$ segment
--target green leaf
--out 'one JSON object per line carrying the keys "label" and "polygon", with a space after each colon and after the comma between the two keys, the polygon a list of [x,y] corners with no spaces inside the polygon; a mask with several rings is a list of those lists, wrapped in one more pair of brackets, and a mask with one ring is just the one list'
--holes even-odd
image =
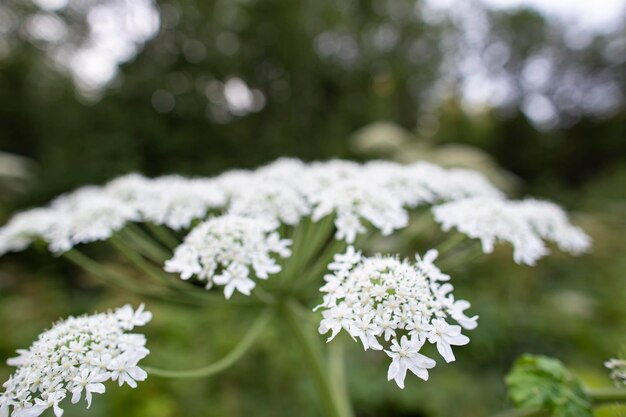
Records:
{"label": "green leaf", "polygon": [[543,356],[529,355],[524,355],[516,361],[506,378],[510,397],[517,408],[541,408],[551,412],[554,417],[593,417],[590,400],[584,391],[581,384],[565,367],[560,361]]}

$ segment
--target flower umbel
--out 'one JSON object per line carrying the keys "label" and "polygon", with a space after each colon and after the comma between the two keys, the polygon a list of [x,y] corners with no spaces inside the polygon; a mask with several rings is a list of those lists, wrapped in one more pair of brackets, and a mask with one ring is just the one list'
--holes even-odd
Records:
{"label": "flower umbel", "polygon": [[136,381],[144,381],[147,376],[146,372],[137,366],[139,361],[148,355],[149,351],[145,348],[146,338],[141,334],[129,333],[134,327],[143,325],[151,319],[151,313],[144,311],[142,305],[135,311],[128,305],[114,311],[86,316],[72,317],[57,323],[49,330],[41,334],[28,350],[18,350],[19,356],[8,360],[8,364],[17,367],[17,371],[3,385],[6,391],[0,394],[0,416],[27,417],[37,417],[49,408],[53,408],[55,415],[59,417],[64,413],[59,403],[71,393],[71,403],[76,403],[84,397],[88,408],[91,404],[93,394],[105,393],[104,381],[118,379],[121,386],[124,381],[132,387],[137,387]]}
{"label": "flower umbel", "polygon": [[[451,347],[468,344],[469,338],[461,334],[461,326],[471,330],[476,327],[477,316],[467,317],[463,312],[470,304],[466,301],[453,299],[451,284],[440,282],[450,279],[433,264],[438,252],[431,250],[422,258],[417,255],[415,264],[389,256],[364,257],[351,246],[346,253],[335,256],[335,261],[328,266],[331,272],[325,276],[326,283],[320,290],[325,293],[321,307],[323,316],[318,331],[323,334],[330,332],[329,342],[343,329],[353,338],[360,340],[365,349],[384,350],[392,360],[387,379],[392,379],[403,389],[407,369],[423,380],[428,379],[428,369],[435,367],[435,361],[419,353],[426,340],[434,345],[447,363],[455,360]],[[449,324],[447,320],[453,320],[462,325]]]}
{"label": "flower umbel", "polygon": [[[351,245],[361,244],[360,237],[375,233],[387,236],[405,227],[396,244],[412,243],[422,230],[430,240],[435,220],[444,232],[454,229],[481,242],[484,253],[492,252],[497,242],[511,243],[515,262],[532,265],[549,253],[549,244],[574,255],[589,250],[591,239],[570,222],[565,212],[554,204],[536,200],[510,201],[479,172],[462,169],[450,169],[423,162],[404,164],[374,160],[363,164],[339,160],[307,163],[294,159],[281,159],[255,170],[233,170],[211,178],[187,178],[176,175],[148,178],[136,173],[117,178],[102,186],[85,187],[59,197],[46,207],[16,214],[0,231],[0,253],[23,250],[35,241],[45,241],[51,250],[111,284],[159,301],[201,306],[209,300],[219,302],[220,294],[193,294],[203,289],[179,282],[178,277],[162,273],[161,267],[185,280],[193,279],[208,289],[218,287],[229,300],[235,292],[249,296],[260,281],[280,273],[280,278],[263,288],[271,295],[257,289],[257,299],[245,303],[253,307],[264,305],[292,307],[308,299],[315,280],[321,281],[327,265],[329,272],[323,277],[320,331],[330,341],[343,331],[367,349],[384,351],[390,359],[388,378],[402,388],[408,371],[425,380],[436,363],[423,349],[437,350],[446,363],[454,361],[456,347],[470,343],[462,331],[477,328],[477,316],[466,315],[470,302],[455,299],[449,276],[435,264],[439,252],[432,250],[410,261],[391,256],[365,256]],[[9,362],[20,367],[5,385],[6,392],[0,395],[0,417],[36,417],[49,407],[60,416],[63,398],[91,403],[93,395],[103,393],[108,379],[134,387],[147,375],[137,364],[147,353],[143,336],[127,332],[150,321],[149,313],[126,306],[111,313],[68,319],[42,335],[32,348]],[[146,274],[145,278],[101,264],[80,252],[76,245],[108,239],[118,253]],[[475,257],[476,245],[470,244],[451,236],[438,245],[448,266],[453,259],[457,265]],[[620,360],[607,361],[616,379],[624,381],[624,366]],[[378,239],[364,248],[386,243],[388,239]],[[322,381],[319,386],[323,392],[329,385]],[[311,363],[320,361],[311,354]]]}
{"label": "flower umbel", "polygon": [[475,197],[446,203],[432,208],[435,220],[442,225],[444,231],[454,228],[472,238],[480,239],[484,253],[491,253],[496,242],[502,241],[510,243],[513,247],[513,255],[516,262],[530,265],[534,265],[539,258],[550,253],[543,240],[555,242],[562,250],[575,254],[585,253],[590,247],[591,240],[581,229],[571,225],[563,211],[557,206],[551,203],[537,200],[509,201],[504,199],[489,197]]}
{"label": "flower umbel", "polygon": [[225,297],[230,298],[235,290],[249,296],[256,283],[251,277],[253,272],[257,279],[267,279],[270,274],[278,273],[282,268],[275,261],[274,256],[287,257],[291,255],[289,248],[291,242],[286,239],[281,239],[276,231],[277,223],[266,219],[250,218],[234,215],[226,215],[209,219],[192,230],[175,252],[174,257],[165,263],[165,271],[179,273],[182,279],[188,279],[194,276],[206,283],[206,288],[210,289],[214,284],[223,285]]}

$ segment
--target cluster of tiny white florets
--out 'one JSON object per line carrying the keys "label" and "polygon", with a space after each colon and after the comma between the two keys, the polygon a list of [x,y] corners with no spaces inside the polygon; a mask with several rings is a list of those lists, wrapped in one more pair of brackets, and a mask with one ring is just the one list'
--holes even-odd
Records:
{"label": "cluster of tiny white florets", "polygon": [[335,224],[337,231],[335,237],[339,240],[344,240],[349,243],[353,243],[357,234],[365,233],[366,229],[362,223],[361,219],[365,220],[381,231],[382,235],[389,235],[395,230],[406,226],[408,222],[408,215],[398,199],[383,187],[374,183],[368,183],[353,179],[338,181],[327,188],[326,192],[313,196],[313,200],[315,207],[312,217],[314,222],[332,213],[336,213]]}
{"label": "cluster of tiny white florets", "polygon": [[267,279],[270,274],[278,273],[281,269],[274,258],[275,256],[288,257],[291,253],[289,249],[290,240],[283,239],[273,230],[277,227],[274,222],[263,218],[251,218],[228,214],[207,220],[194,228],[175,251],[173,258],[165,262],[165,271],[179,273],[182,279],[188,279],[194,276],[211,288],[214,284],[223,285],[226,298],[230,298],[235,290],[248,296],[256,284],[251,274],[260,279]]}
{"label": "cluster of tiny white florets", "polygon": [[508,241],[514,245],[516,261],[531,264],[549,252],[541,239],[553,241],[563,250],[577,254],[589,249],[590,239],[582,230],[570,224],[565,213],[555,204],[533,200],[510,202],[480,173],[463,169],[447,169],[425,162],[404,165],[392,162],[376,161],[363,164],[340,160],[306,163],[293,159],[280,159],[256,170],[233,170],[213,178],[186,178],[178,176],[168,176],[152,179],[136,174],[127,175],[114,180],[102,187],[88,187],[61,197],[47,208],[31,210],[14,216],[0,231],[0,253],[25,249],[33,240],[40,238],[46,241],[54,252],[62,252],[79,243],[106,239],[129,222],[150,222],[177,230],[189,228],[195,220],[225,213],[295,226],[306,216],[315,222],[324,217],[333,216],[337,239],[352,243],[371,226],[386,235],[408,224],[410,210],[419,206],[432,205],[436,220],[446,229],[455,227],[472,237],[480,238],[485,251],[490,251],[496,241]]}
{"label": "cluster of tiny white florets", "polygon": [[610,376],[616,385],[621,386],[626,386],[626,359],[621,359],[613,358],[605,362],[605,366],[611,371]]}
{"label": "cluster of tiny white florets", "polygon": [[191,179],[175,175],[149,179],[136,174],[132,174],[116,179],[107,185],[105,191],[121,200],[139,214],[140,219],[177,230],[189,227],[193,220],[205,217],[208,210],[216,208],[221,209],[225,203],[226,196],[212,179]]}
{"label": "cluster of tiny white florets", "polygon": [[3,385],[5,392],[0,394],[0,416],[25,417],[37,417],[49,408],[53,408],[54,414],[59,417],[64,413],[59,404],[68,396],[72,403],[76,403],[84,397],[88,408],[91,404],[93,394],[105,392],[104,382],[110,380],[118,382],[120,386],[127,384],[133,388],[137,386],[136,381],[144,381],[147,376],[146,372],[138,366],[138,362],[149,354],[145,346],[146,340],[142,334],[129,333],[135,327],[144,325],[151,320],[151,313],[145,311],[142,304],[136,311],[128,305],[111,312],[79,317],[71,317],[54,325],[51,329],[41,334],[28,350],[18,350],[19,356],[8,360],[7,364],[17,367],[17,371]]}
{"label": "cluster of tiny white florets", "polygon": [[53,227],[55,220],[48,209],[40,208],[36,208],[18,213],[12,217],[10,222],[0,230],[0,254],[24,250],[35,240],[43,236],[48,235],[48,231]]}
{"label": "cluster of tiny white florets", "polygon": [[251,217],[262,218],[292,226],[297,225],[302,218],[310,214],[311,210],[310,204],[303,194],[293,187],[286,186],[281,182],[262,179],[258,179],[250,182],[244,187],[231,191],[232,201],[228,211],[229,213]]}
{"label": "cluster of tiny white florets", "polygon": [[556,243],[560,249],[573,254],[579,254],[588,250],[592,241],[581,229],[570,224],[564,211],[552,203],[536,200],[510,201],[498,198],[474,197],[445,203],[432,209],[435,220],[440,223],[445,231],[454,228],[472,238],[480,239],[484,253],[492,253],[495,242],[502,241],[510,243],[514,250],[514,258],[516,262],[532,265],[540,258],[548,254],[549,250],[542,239]]}
{"label": "cluster of tiny white florets", "polygon": [[[407,369],[424,380],[428,379],[428,370],[435,366],[435,361],[419,352],[426,341],[436,345],[438,351],[446,362],[455,361],[451,346],[466,345],[470,340],[461,333],[461,326],[467,329],[475,329],[478,316],[468,317],[463,312],[471,306],[466,300],[456,300],[452,294],[453,286],[448,282],[449,276],[441,272],[433,263],[438,254],[435,250],[428,251],[422,259],[417,255],[415,264],[389,256],[364,257],[351,246],[346,253],[337,255],[329,267],[331,272],[324,277],[326,283],[320,290],[325,293],[321,306],[323,318],[320,323],[319,332],[323,334],[331,333],[328,341],[332,340],[341,330],[345,330],[352,338],[359,339],[365,349],[384,350],[392,360],[388,372],[388,379],[396,382],[399,387],[403,388]],[[450,324],[451,319],[461,325]]]}
{"label": "cluster of tiny white florets", "polygon": [[563,209],[555,204],[550,202],[531,199],[527,199],[522,201],[514,203],[516,209],[538,235],[545,240],[556,243],[561,250],[574,255],[585,253],[591,248],[591,239],[581,228],[571,225],[567,215]]}
{"label": "cluster of tiny white florets", "polygon": [[114,232],[123,228],[128,221],[137,220],[137,213],[130,206],[119,204],[118,200],[104,193],[98,187],[86,187],[60,197],[53,201],[51,205],[55,220],[52,226],[43,237],[50,242],[50,249],[54,252],[63,252],[68,250],[78,243],[84,243],[108,239]]}

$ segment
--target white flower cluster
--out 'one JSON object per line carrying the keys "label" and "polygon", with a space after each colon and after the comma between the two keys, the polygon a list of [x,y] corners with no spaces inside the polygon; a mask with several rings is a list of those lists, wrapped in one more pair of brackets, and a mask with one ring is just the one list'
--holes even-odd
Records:
{"label": "white flower cluster", "polygon": [[277,221],[291,226],[295,226],[300,222],[301,218],[310,214],[311,209],[310,204],[302,193],[295,188],[287,186],[283,182],[260,179],[256,179],[251,181],[245,186],[232,191],[232,202],[229,208],[229,213],[251,217],[262,218],[272,221]]}
{"label": "white flower cluster", "polygon": [[[345,330],[352,338],[359,339],[365,349],[384,350],[392,360],[388,372],[388,379],[396,382],[399,387],[403,388],[407,369],[424,380],[428,380],[428,370],[435,366],[435,360],[419,353],[426,341],[435,344],[440,355],[448,362],[456,360],[451,347],[468,344],[469,339],[461,333],[461,326],[468,330],[477,327],[477,316],[467,317],[463,312],[471,306],[466,300],[456,300],[452,294],[453,286],[446,282],[450,277],[439,270],[433,263],[438,254],[435,250],[428,251],[422,259],[417,255],[415,264],[389,256],[364,257],[351,246],[345,254],[336,255],[333,263],[328,266],[331,272],[324,277],[326,284],[319,290],[325,293],[322,305],[323,310],[319,330],[321,334],[331,333],[328,341],[332,340],[341,330]],[[450,324],[451,319],[460,324]]]}
{"label": "white flower cluster", "polygon": [[180,176],[165,176],[154,179],[149,179],[136,174],[131,174],[112,181],[106,186],[104,191],[122,201],[136,212],[141,220],[150,222],[177,230],[188,228],[193,220],[205,217],[209,209],[221,209],[225,203],[225,195],[212,179],[201,179],[187,178]]}
{"label": "white flower cluster", "polygon": [[190,226],[193,219],[204,217],[209,209],[223,206],[225,199],[223,192],[210,180],[190,179],[174,176],[163,177],[152,180],[136,174],[131,174],[114,180],[103,187],[84,187],[55,199],[48,207],[29,210],[15,215],[6,226],[0,229],[0,254],[24,249],[36,239],[42,239],[47,242],[51,251],[57,253],[65,252],[77,244],[109,239],[111,235],[125,226],[128,221],[144,221],[167,226],[176,230]]}
{"label": "white flower cluster", "polygon": [[144,326],[153,316],[141,305],[136,311],[128,305],[111,312],[79,317],[71,317],[54,325],[52,329],[42,333],[28,350],[18,350],[19,356],[8,360],[7,364],[17,367],[17,371],[3,385],[6,391],[0,394],[0,417],[37,417],[49,408],[53,408],[54,414],[59,417],[64,413],[59,403],[71,394],[71,402],[76,403],[84,397],[89,408],[93,395],[105,392],[104,382],[110,380],[117,381],[121,387],[125,383],[134,388],[138,385],[135,381],[144,381],[147,376],[146,372],[137,365],[150,352],[145,348],[146,340],[143,335],[129,332],[136,326]]}
{"label": "white flower cluster", "polygon": [[178,176],[168,176],[150,179],[137,174],[130,174],[114,180],[102,187],[87,187],[61,197],[45,208],[32,210],[16,215],[0,231],[0,253],[25,249],[34,239],[44,239],[53,251],[62,252],[79,243],[106,239],[129,222],[150,222],[177,230],[189,228],[195,220],[226,213],[296,226],[303,217],[310,216],[314,222],[333,215],[337,239],[351,243],[371,225],[385,235],[408,225],[408,210],[425,205],[434,205],[435,218],[447,229],[454,226],[464,233],[482,240],[485,251],[490,251],[496,240],[513,242],[516,261],[531,264],[548,252],[541,239],[553,241],[562,249],[572,253],[581,253],[589,247],[590,241],[583,231],[570,225],[564,211],[551,203],[529,200],[517,203],[510,202],[479,173],[462,169],[447,169],[428,163],[421,162],[405,165],[391,162],[377,161],[361,164],[340,160],[306,163],[293,159],[280,159],[255,171],[238,170],[230,171],[214,178],[186,178]]}
{"label": "white flower cluster", "polygon": [[43,237],[48,240],[51,251],[56,252],[63,252],[69,250],[76,244],[108,239],[114,232],[123,228],[127,221],[137,220],[137,215],[134,209],[126,205],[120,204],[118,200],[102,192],[96,187],[85,187],[67,195],[61,196],[52,202],[50,209],[53,213],[54,222]]}
{"label": "white flower cluster", "polygon": [[605,362],[605,366],[611,371],[610,376],[617,386],[626,386],[626,359],[621,359],[613,358]]}
{"label": "white flower cluster", "polygon": [[195,227],[176,250],[172,259],[166,261],[165,271],[179,273],[182,279],[188,279],[195,275],[199,280],[206,282],[206,289],[210,288],[215,284],[224,286],[225,297],[230,298],[235,290],[248,296],[255,285],[255,281],[251,279],[251,271],[257,278],[267,279],[270,274],[278,273],[281,269],[272,256],[277,255],[284,258],[290,256],[290,240],[280,238],[274,230],[277,226],[274,222],[261,218],[251,218],[228,214],[212,218]]}
{"label": "white flower cluster", "polygon": [[497,240],[510,243],[514,250],[514,258],[516,262],[532,265],[540,258],[547,255],[549,251],[543,240],[554,242],[564,251],[574,254],[583,253],[590,248],[591,240],[581,229],[570,224],[564,211],[553,203],[535,200],[511,201],[499,198],[476,197],[452,201],[432,208],[435,220],[440,223],[445,231],[454,228],[472,238],[480,239],[484,253],[491,253]]}
{"label": "white flower cluster", "polygon": [[366,229],[360,219],[366,220],[381,231],[383,235],[389,235],[395,230],[406,226],[408,222],[408,214],[402,206],[400,201],[390,193],[382,186],[374,183],[370,184],[363,181],[353,179],[340,181],[328,187],[326,192],[314,195],[313,199],[316,208],[311,219],[316,221],[336,211],[335,225],[337,230],[335,237],[339,240],[344,240],[349,243],[353,243],[357,234],[365,233]]}
{"label": "white flower cluster", "polygon": [[0,254],[24,250],[35,240],[41,237],[48,235],[48,231],[54,226],[55,221],[55,217],[51,215],[50,210],[42,208],[36,208],[18,213],[12,217],[10,221],[7,225],[0,229]]}
{"label": "white flower cluster", "polygon": [[28,246],[34,240],[40,238],[48,242],[51,252],[63,252],[80,242],[91,242],[108,238],[117,230],[121,229],[128,221],[136,219],[136,213],[129,207],[120,203],[114,198],[101,192],[98,187],[83,187],[70,194],[63,195],[54,200],[49,207],[30,210],[16,214],[4,228],[0,229],[0,253],[21,250]]}

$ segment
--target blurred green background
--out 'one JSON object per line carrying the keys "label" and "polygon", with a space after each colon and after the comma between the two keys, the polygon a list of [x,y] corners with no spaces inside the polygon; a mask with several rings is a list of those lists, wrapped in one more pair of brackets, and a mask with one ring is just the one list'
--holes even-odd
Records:
{"label": "blurred green background", "polygon": [[[0,7],[0,219],[5,220],[16,210],[42,204],[58,194],[84,184],[100,183],[123,173],[213,175],[226,169],[254,167],[285,155],[311,160],[335,157],[363,160],[382,157],[405,161],[420,159],[481,169],[513,197],[533,195],[563,204],[594,239],[593,254],[576,259],[556,254],[533,268],[515,265],[505,247],[476,265],[462,266],[453,271],[459,297],[471,300],[480,325],[454,364],[438,366],[427,383],[411,377],[404,392],[385,380],[385,355],[363,353],[357,343],[349,344],[349,386],[358,416],[485,416],[508,407],[503,378],[515,358],[526,351],[560,358],[591,386],[610,384],[602,363],[626,345],[626,105],[626,27],[623,1],[548,2],[556,8],[533,6],[538,1],[280,0],[3,0]],[[108,388],[87,413],[81,406],[67,407],[66,416],[321,416],[309,376],[279,327],[274,327],[246,359],[224,373],[207,380],[173,381],[151,378],[136,390]],[[38,333],[57,318],[142,301],[100,285],[86,274],[47,254],[33,250],[0,258],[0,357],[2,361],[32,342]],[[198,366],[220,357],[236,343],[251,321],[246,312],[233,309],[187,310],[148,303],[156,317],[147,330],[152,354],[145,362],[167,368]],[[624,409],[604,408],[598,416],[625,415]],[[12,369],[1,365],[0,378],[5,381]],[[417,238],[414,247],[401,247],[405,255],[421,247]]]}

